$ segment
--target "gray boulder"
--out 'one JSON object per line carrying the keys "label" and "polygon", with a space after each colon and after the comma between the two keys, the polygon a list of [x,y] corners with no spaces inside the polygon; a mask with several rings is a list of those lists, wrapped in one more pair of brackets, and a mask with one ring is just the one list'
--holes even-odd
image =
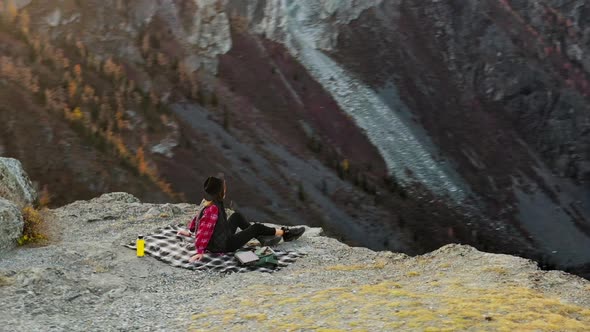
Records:
{"label": "gray boulder", "polygon": [[8,248],[14,247],[18,238],[20,237],[23,231],[24,224],[22,216],[18,207],[14,204],[6,199],[0,198],[0,252]]}
{"label": "gray boulder", "polygon": [[131,194],[123,192],[113,192],[104,194],[99,197],[93,199],[89,202],[100,204],[104,204],[125,203],[140,203],[139,199]]}
{"label": "gray boulder", "polygon": [[0,197],[4,198],[15,203],[18,207],[22,207],[26,205],[33,204],[37,199],[37,193],[32,184],[28,176],[24,170],[20,162],[16,159],[0,157]]}

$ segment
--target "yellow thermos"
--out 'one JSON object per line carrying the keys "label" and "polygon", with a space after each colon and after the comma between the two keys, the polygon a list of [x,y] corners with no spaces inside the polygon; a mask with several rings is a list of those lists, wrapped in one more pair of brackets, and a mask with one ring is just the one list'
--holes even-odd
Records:
{"label": "yellow thermos", "polygon": [[145,240],[143,239],[143,235],[139,235],[137,239],[136,244],[137,256],[139,257],[143,257],[144,255],[145,244]]}

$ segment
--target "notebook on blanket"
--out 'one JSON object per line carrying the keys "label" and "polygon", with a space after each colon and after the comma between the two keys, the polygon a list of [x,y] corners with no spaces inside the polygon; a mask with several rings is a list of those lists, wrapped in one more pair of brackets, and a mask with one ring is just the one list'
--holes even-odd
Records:
{"label": "notebook on blanket", "polygon": [[[157,259],[176,267],[180,267],[195,270],[212,270],[224,273],[243,272],[257,271],[262,272],[274,272],[294,262],[299,257],[304,255],[301,253],[275,250],[276,255],[279,263],[276,267],[268,266],[244,266],[234,257],[234,253],[216,254],[207,252],[201,260],[193,263],[189,262],[190,257],[195,254],[194,238],[176,235],[181,226],[170,225],[156,230],[152,234],[144,235],[145,243],[145,253]],[[128,244],[125,247],[135,250],[135,242]]]}

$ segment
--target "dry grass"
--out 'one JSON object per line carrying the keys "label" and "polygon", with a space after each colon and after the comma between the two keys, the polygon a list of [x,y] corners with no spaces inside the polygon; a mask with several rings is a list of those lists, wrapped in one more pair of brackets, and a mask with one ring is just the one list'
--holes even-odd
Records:
{"label": "dry grass", "polygon": [[508,270],[506,268],[497,266],[492,266],[494,267],[487,267],[483,269],[483,272],[490,273],[495,273],[499,275],[506,275],[508,274]]}
{"label": "dry grass", "polygon": [[13,284],[13,282],[14,282],[12,278],[6,276],[0,275],[0,287],[8,286]]}
{"label": "dry grass", "polygon": [[[300,287],[285,288],[278,292],[268,292],[260,297],[282,299],[271,303],[255,299],[233,302],[233,310],[207,312],[193,316],[192,330],[204,329],[239,330],[240,321],[255,320],[260,330],[292,331],[325,329],[325,331],[346,330],[360,331],[383,330],[453,331],[462,330],[495,331],[586,331],[590,323],[590,310],[579,306],[568,304],[525,287],[509,286],[497,289],[473,288],[458,282],[441,282],[436,292],[415,286],[411,281],[403,284],[388,281],[375,284],[330,288],[318,291],[302,291]],[[277,312],[286,313],[278,321],[267,317]],[[223,327],[212,323],[212,321],[224,321]],[[259,286],[260,291],[266,290],[264,286]]]}
{"label": "dry grass", "polygon": [[365,265],[360,264],[354,265],[338,265],[330,266],[326,267],[326,270],[335,271],[350,271],[369,270],[382,269],[385,267],[386,263],[385,261],[378,261],[373,264]]}
{"label": "dry grass", "polygon": [[93,268],[94,272],[97,273],[106,273],[110,271],[112,269],[107,265],[105,265],[105,264],[93,259],[87,259],[83,261],[83,263]]}
{"label": "dry grass", "polygon": [[44,219],[42,214],[43,212],[36,209],[31,206],[26,206],[21,211],[23,218],[24,223],[23,234],[18,240],[18,245],[23,245],[33,243],[40,243],[45,241],[48,239],[47,232],[47,226]]}

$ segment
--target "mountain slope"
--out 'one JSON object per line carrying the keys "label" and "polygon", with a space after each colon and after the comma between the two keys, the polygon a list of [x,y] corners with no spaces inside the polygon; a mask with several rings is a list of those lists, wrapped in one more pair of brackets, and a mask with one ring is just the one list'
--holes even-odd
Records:
{"label": "mountain slope", "polygon": [[[250,208],[247,213],[260,220],[284,219],[286,223],[306,223],[324,226],[328,232],[354,244],[420,253],[450,242],[470,243],[483,249],[524,255],[547,264],[573,269],[590,262],[588,163],[588,45],[587,5],[583,2],[537,1],[533,3],[502,1],[413,3],[409,1],[334,2],[330,1],[197,1],[177,0],[136,2],[88,1],[18,1],[19,11],[3,0],[6,42],[3,51],[15,63],[31,69],[33,75],[18,85],[50,91],[51,103],[42,106],[63,115],[62,122],[108,141],[110,157],[141,177],[133,181],[110,176],[108,167],[97,166],[101,187],[85,176],[74,193],[49,187],[62,202],[131,184],[140,196],[154,201],[199,199],[201,176],[222,171],[231,178],[230,199]],[[35,150],[19,141],[6,154],[22,158],[26,169],[42,163]],[[71,85],[81,81],[90,86],[99,100],[82,103]],[[32,177],[43,186],[45,178],[57,183],[60,175],[42,171]],[[95,156],[81,157],[86,165]],[[94,149],[97,142],[80,145]],[[21,129],[11,136],[25,137]]]}

